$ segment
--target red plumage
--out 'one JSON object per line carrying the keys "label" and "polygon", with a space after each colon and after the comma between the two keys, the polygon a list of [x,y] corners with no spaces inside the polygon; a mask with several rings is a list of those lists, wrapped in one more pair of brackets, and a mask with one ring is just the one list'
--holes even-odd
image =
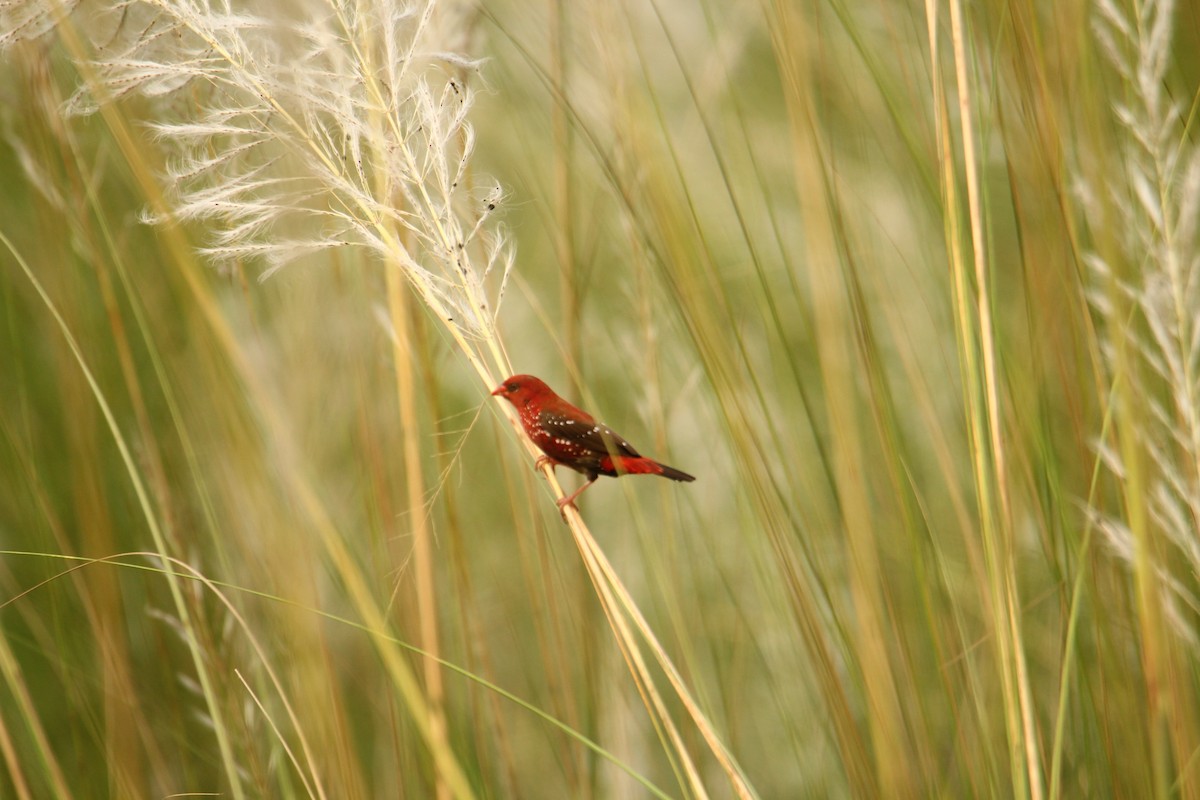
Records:
{"label": "red plumage", "polygon": [[695,480],[693,476],[640,455],[626,440],[607,426],[596,422],[593,417],[560,397],[538,378],[528,375],[516,375],[506,380],[491,393],[507,400],[516,408],[525,432],[544,454],[544,459],[553,465],[562,465],[586,475],[588,481],[573,494],[558,501],[560,508],[571,503],[601,475],[617,477],[623,474],[651,474],[687,482]]}

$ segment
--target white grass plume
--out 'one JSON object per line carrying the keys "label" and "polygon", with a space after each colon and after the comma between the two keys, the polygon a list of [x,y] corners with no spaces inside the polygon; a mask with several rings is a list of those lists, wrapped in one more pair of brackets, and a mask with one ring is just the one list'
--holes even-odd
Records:
{"label": "white grass plume", "polygon": [[27,0],[0,0],[0,51],[18,42],[35,39],[49,32],[57,25],[58,21],[70,13],[79,4],[79,0],[62,0],[58,2],[31,2]]}
{"label": "white grass plume", "polygon": [[[67,103],[69,113],[94,113],[99,102],[138,95],[163,102],[167,120],[151,124],[154,136],[173,151],[166,178],[175,195],[171,217],[202,224],[213,233],[203,252],[216,261],[261,260],[265,276],[300,257],[331,248],[362,245],[404,272],[433,311],[465,337],[492,338],[497,307],[513,261],[507,240],[494,220],[502,192],[474,198],[464,180],[475,137],[467,121],[473,93],[463,77],[477,71],[478,62],[447,51],[438,25],[454,25],[431,2],[297,0],[287,3],[231,3],[227,0],[132,0],[115,4],[103,24],[87,23],[99,32],[93,68],[100,87],[82,87]],[[4,12],[31,37],[50,27],[55,3],[17,2]],[[0,42],[21,39],[19,30]]]}
{"label": "white grass plume", "polygon": [[[1134,3],[1129,16],[1109,0],[1099,0],[1094,29],[1101,49],[1125,83],[1127,99],[1113,109],[1119,128],[1119,161],[1125,174],[1110,175],[1107,214],[1095,187],[1084,186],[1079,193],[1093,231],[1115,237],[1107,256],[1091,253],[1086,260],[1097,283],[1116,287],[1112,295],[1094,289],[1090,295],[1094,311],[1102,321],[1103,351],[1109,368],[1117,369],[1118,340],[1127,342],[1125,352],[1135,360],[1144,385],[1137,388],[1136,436],[1153,469],[1152,488],[1145,500],[1150,521],[1191,575],[1185,579],[1162,563],[1153,566],[1160,579],[1167,618],[1186,641],[1197,643],[1193,625],[1186,624],[1183,607],[1199,613],[1195,576],[1200,574],[1200,549],[1197,545],[1200,522],[1200,260],[1198,256],[1197,215],[1200,211],[1200,155],[1184,134],[1180,111],[1165,89],[1175,4],[1169,0]],[[1133,563],[1133,534],[1123,520],[1091,510],[1094,518],[1118,558]],[[1125,482],[1126,469],[1117,450],[1100,443],[1100,458],[1116,481]],[[1105,260],[1120,257],[1123,267]]]}

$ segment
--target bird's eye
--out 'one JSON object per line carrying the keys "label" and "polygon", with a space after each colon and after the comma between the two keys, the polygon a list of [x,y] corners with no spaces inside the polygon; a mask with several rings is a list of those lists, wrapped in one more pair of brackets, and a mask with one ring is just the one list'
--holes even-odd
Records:
{"label": "bird's eye", "polygon": [[515,383],[510,383],[506,385],[506,390],[510,392],[515,392],[519,386]]}

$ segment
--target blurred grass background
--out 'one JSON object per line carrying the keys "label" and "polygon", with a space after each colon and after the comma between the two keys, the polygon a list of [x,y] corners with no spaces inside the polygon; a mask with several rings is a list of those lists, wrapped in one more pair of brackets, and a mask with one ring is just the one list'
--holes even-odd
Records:
{"label": "blurred grass background", "polygon": [[[1108,351],[1146,326],[1119,286],[1157,265],[1125,244],[1139,210],[1126,166],[1130,135],[1114,110],[1140,91],[1104,54],[1093,3],[616,2],[482,0],[453,48],[489,59],[472,121],[478,135],[477,173],[498,178],[519,259],[500,314],[505,346],[517,370],[537,374],[660,459],[699,476],[693,486],[641,479],[601,482],[581,500],[582,513],[758,796],[1193,797],[1198,788],[1195,609],[1165,602],[1164,585],[1197,583],[1144,505],[1167,470],[1146,452],[1137,418],[1155,410],[1113,398],[1169,391]],[[333,796],[630,797],[699,795],[643,705],[575,550],[542,483],[443,330],[368,257],[337,249],[258,282],[256,266],[216,272],[193,254],[205,231],[141,225],[163,157],[140,124],[155,110],[133,99],[98,117],[62,120],[60,105],[80,80],[54,37],[9,51],[0,66],[0,230],[10,243],[0,262],[0,797]],[[1171,140],[1190,153],[1199,32],[1194,7],[1162,8],[1174,27],[1162,88],[1183,110]],[[733,791],[682,709],[666,698],[711,797]],[[1104,545],[1098,519],[1122,521],[1137,542],[1134,555]],[[1080,196],[1116,188],[1107,226],[1092,225]],[[378,644],[367,606],[387,620],[392,637],[446,661]],[[186,578],[174,599],[151,528]],[[1196,487],[1197,454],[1177,445],[1178,481]],[[1097,282],[1087,254],[1102,253],[1117,278]],[[1089,293],[1108,294],[1118,309],[1108,317],[1088,305]],[[1098,466],[1101,447],[1123,453],[1122,470]]]}

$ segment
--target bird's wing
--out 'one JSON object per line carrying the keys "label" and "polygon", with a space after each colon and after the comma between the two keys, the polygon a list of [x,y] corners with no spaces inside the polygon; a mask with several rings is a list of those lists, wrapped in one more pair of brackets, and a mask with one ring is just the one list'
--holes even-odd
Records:
{"label": "bird's wing", "polygon": [[598,423],[591,418],[583,419],[572,417],[550,410],[544,410],[539,413],[539,421],[543,428],[554,435],[563,437],[598,454],[605,454],[636,457],[641,456],[623,437],[604,424]]}

